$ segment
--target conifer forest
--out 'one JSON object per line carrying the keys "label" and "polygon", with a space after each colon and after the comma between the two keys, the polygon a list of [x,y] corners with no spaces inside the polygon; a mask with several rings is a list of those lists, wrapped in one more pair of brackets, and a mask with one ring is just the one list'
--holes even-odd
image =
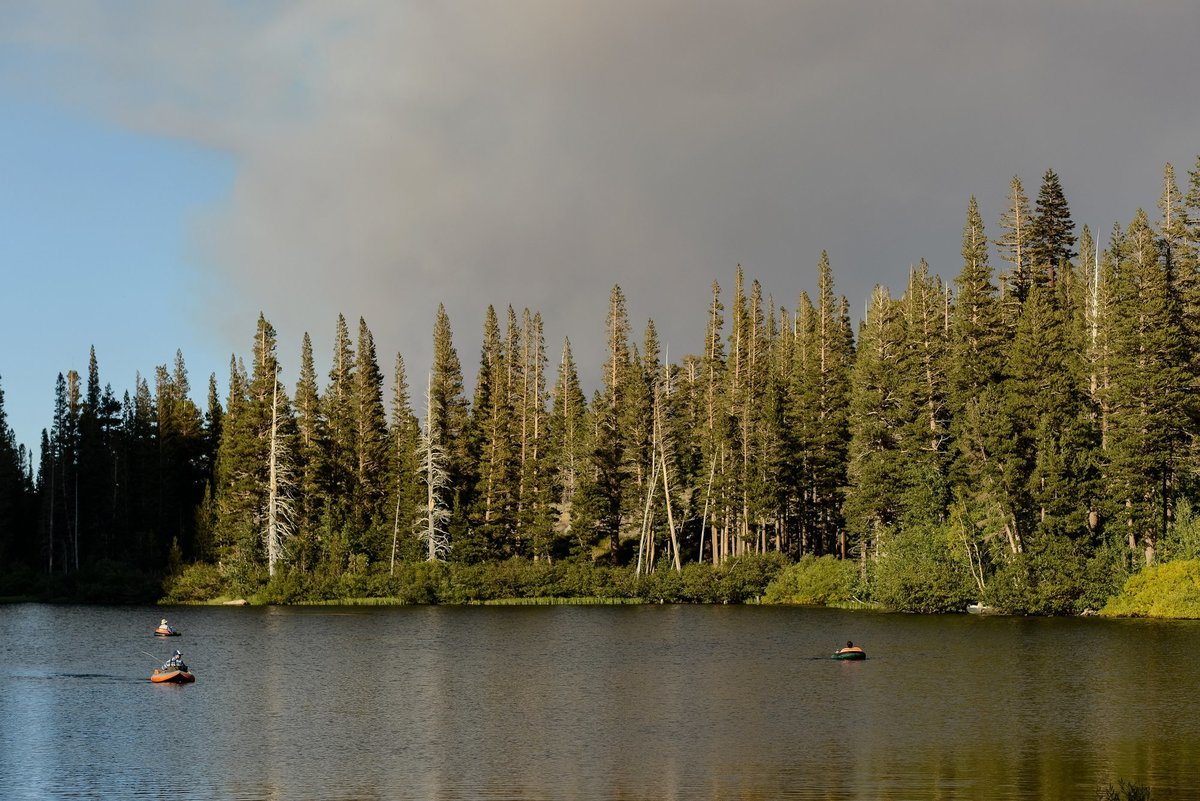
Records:
{"label": "conifer forest", "polygon": [[1158,206],[1104,232],[1076,226],[1057,174],[1046,170],[1034,198],[1014,176],[999,219],[985,225],[974,197],[965,205],[958,274],[943,278],[922,262],[894,280],[903,292],[877,287],[856,330],[847,299],[836,294],[834,259],[820,255],[813,292],[783,303],[738,266],[695,317],[704,334],[690,354],[668,361],[652,321],[631,321],[619,285],[607,297],[604,362],[589,396],[568,341],[547,344],[536,309],[487,308],[477,364],[459,357],[446,311],[438,307],[431,367],[413,372],[400,354],[379,354],[367,322],[337,317],[332,354],[316,355],[305,333],[298,366],[279,364],[276,331],[265,315],[247,323],[247,351],[231,358],[225,393],[212,375],[201,406],[181,353],[122,390],[104,383],[94,349],[86,373],[60,373],[37,454],[17,445],[0,400],[0,596],[54,599],[289,602],[354,599],[425,603],[547,598],[716,602],[753,600],[857,604],[912,611],[960,611],[973,602],[1016,613],[1073,614],[1110,607],[1140,581],[1155,584],[1158,601],[1200,589],[1200,177],[1200,159],[1181,181],[1165,166]]}

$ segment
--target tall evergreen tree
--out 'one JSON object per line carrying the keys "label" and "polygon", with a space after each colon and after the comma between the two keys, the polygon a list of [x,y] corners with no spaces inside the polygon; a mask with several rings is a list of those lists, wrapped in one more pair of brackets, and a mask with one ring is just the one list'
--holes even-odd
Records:
{"label": "tall evergreen tree", "polygon": [[355,493],[357,548],[374,560],[387,559],[389,550],[386,523],[390,516],[385,508],[390,489],[387,473],[389,446],[386,416],[383,401],[383,375],[378,365],[373,337],[364,320],[360,316],[354,375],[355,452],[356,458]]}
{"label": "tall evergreen tree", "polygon": [[30,509],[30,489],[24,473],[21,450],[18,446],[14,432],[8,425],[2,386],[0,386],[0,573],[10,570],[18,563],[28,568],[33,568],[31,546],[33,530]]}
{"label": "tall evergreen tree", "polygon": [[1005,468],[1012,449],[1010,428],[1004,424],[1002,383],[1006,341],[1011,334],[1004,321],[989,259],[984,226],[975,197],[970,198],[962,239],[963,266],[956,280],[957,293],[951,322],[947,379],[947,405],[950,412],[950,431],[954,444],[951,466],[951,480],[956,506],[964,512],[958,518],[969,522],[970,528],[964,528],[964,550],[973,561],[971,566],[980,583],[989,548],[1004,530],[1013,533],[1012,518],[1003,492]]}
{"label": "tall evergreen tree", "polygon": [[329,379],[322,401],[323,416],[327,430],[325,464],[327,519],[326,527],[349,548],[354,537],[348,529],[351,524],[354,499],[358,497],[358,474],[357,411],[355,407],[355,371],[356,361],[345,316],[340,313],[337,319]]}
{"label": "tall evergreen tree", "polygon": [[813,504],[817,513],[818,529],[825,548],[836,548],[841,557],[846,557],[846,545],[840,512],[846,480],[846,457],[849,440],[847,409],[850,385],[850,372],[854,359],[853,337],[845,301],[836,302],[833,290],[833,276],[827,254],[822,252],[818,270],[819,291],[816,350],[813,366],[817,368],[817,383],[819,404],[813,456]]}
{"label": "tall evergreen tree", "polygon": [[697,477],[700,481],[693,491],[702,498],[699,560],[703,560],[706,527],[710,536],[709,555],[715,565],[720,562],[722,551],[718,544],[720,531],[726,530],[722,524],[727,518],[724,465],[729,452],[728,397],[724,377],[726,372],[727,360],[724,344],[724,307],[720,299],[720,285],[715,280],[711,287],[712,294],[708,309],[704,348],[700,366],[700,404],[698,433],[701,468]]}
{"label": "tall evergreen tree", "polygon": [[202,499],[206,478],[201,471],[203,464],[204,437],[202,414],[190,396],[190,385],[182,353],[177,351],[173,370],[168,371],[165,365],[156,370],[156,406],[158,451],[159,515],[157,530],[161,540],[157,544],[158,562],[163,562],[172,547],[178,548],[190,559],[195,550],[194,542],[196,510]]}
{"label": "tall evergreen tree", "polygon": [[580,533],[580,527],[574,524],[576,513],[576,495],[587,472],[589,433],[587,400],[580,383],[569,340],[565,338],[552,397],[552,408],[548,423],[549,435],[548,448],[552,474],[550,482],[554,490],[554,535],[568,543],[577,553],[586,547],[587,541]]}
{"label": "tall evergreen tree", "polygon": [[417,542],[409,535],[416,522],[416,513],[422,502],[422,489],[419,482],[420,465],[418,459],[421,434],[419,422],[413,412],[403,356],[396,354],[391,413],[391,476],[393,499],[392,539],[389,566],[393,573],[396,561],[416,559],[421,556],[412,546]]}
{"label": "tall evergreen tree", "polygon": [[621,421],[633,390],[628,385],[630,370],[629,325],[624,294],[619,286],[614,286],[610,294],[606,323],[608,356],[603,367],[602,388],[592,405],[592,438],[590,467],[585,476],[586,505],[596,537],[607,545],[608,559],[618,561],[623,518],[626,510],[623,505],[629,465],[626,457],[627,433],[621,429]]}
{"label": "tall evergreen tree", "polygon": [[325,488],[329,485],[327,455],[330,451],[327,429],[318,386],[311,339],[306,331],[302,338],[300,371],[295,391],[295,415],[297,430],[297,459],[296,538],[294,549],[297,565],[309,570],[315,569],[320,558],[319,532],[322,513],[328,501]]}
{"label": "tall evergreen tree", "polygon": [[454,346],[450,321],[443,305],[439,304],[433,332],[433,361],[428,388],[427,441],[443,451],[440,458],[445,477],[445,482],[428,482],[434,488],[435,508],[452,510],[447,529],[450,543],[466,535],[467,522],[466,513],[471,501],[470,487],[475,483],[475,473],[467,441],[470,411],[465,394],[461,363]]}
{"label": "tall evergreen tree", "polygon": [[1192,418],[1186,332],[1182,324],[1181,300],[1146,214],[1139,210],[1120,246],[1115,291],[1116,318],[1113,328],[1113,356],[1109,388],[1108,481],[1114,503],[1124,506],[1123,520],[1130,550],[1141,548],[1146,565],[1154,562],[1159,540],[1164,532],[1179,483],[1178,455],[1187,435],[1186,422]]}
{"label": "tall evergreen tree", "polygon": [[1052,169],[1045,172],[1036,203],[1034,216],[1030,219],[1028,252],[1033,273],[1031,277],[1034,283],[1054,283],[1056,272],[1060,272],[1076,256],[1074,226],[1059,178]]}
{"label": "tall evergreen tree", "polygon": [[470,438],[472,461],[477,467],[478,482],[474,491],[475,507],[471,515],[472,542],[459,542],[456,548],[460,556],[472,550],[471,558],[490,558],[502,553],[510,541],[515,525],[511,515],[514,500],[511,496],[514,467],[513,442],[513,410],[511,406],[511,347],[516,345],[514,325],[510,320],[508,349],[502,335],[494,308],[489,305],[485,317],[479,369],[475,383],[475,393],[471,407]]}
{"label": "tall evergreen tree", "polygon": [[903,401],[902,371],[898,369],[905,343],[903,320],[897,303],[890,298],[886,288],[877,285],[865,320],[860,327],[857,355],[851,377],[851,391],[848,408],[848,424],[851,436],[847,457],[848,489],[844,506],[845,523],[857,537],[857,552],[865,567],[867,557],[880,542],[885,531],[897,523],[900,515],[898,487],[902,484],[904,472],[901,448],[902,430],[906,420],[902,417]]}
{"label": "tall evergreen tree", "polygon": [[278,379],[280,368],[276,355],[276,335],[274,327],[260,313],[254,342],[253,371],[248,379],[241,364],[235,360],[231,368],[230,391],[221,445],[218,454],[218,480],[214,498],[217,511],[216,540],[217,554],[238,577],[237,582],[252,582],[259,568],[273,572],[285,555],[284,548],[292,530],[292,513],[295,426],[290,405]]}
{"label": "tall evergreen tree", "polygon": [[905,347],[899,367],[905,377],[902,396],[903,412],[908,422],[902,435],[903,447],[906,453],[902,508],[905,522],[912,524],[940,522],[943,518],[948,499],[949,433],[948,397],[950,393],[947,372],[948,335],[947,292],[939,277],[929,275],[927,263],[922,259],[918,268],[910,270],[908,289],[899,302],[905,330]]}
{"label": "tall evergreen tree", "polygon": [[1028,199],[1018,176],[1014,176],[1011,182],[1005,210],[1000,219],[1000,227],[1004,232],[995,243],[999,248],[1002,259],[1012,266],[1000,276],[1002,284],[1002,303],[1010,321],[1015,319],[1032,283],[1032,273],[1030,249],[1030,229],[1032,222]]}
{"label": "tall evergreen tree", "polygon": [[549,443],[549,415],[547,410],[546,361],[542,316],[525,309],[522,316],[523,368],[522,396],[521,471],[519,478],[518,529],[521,534],[520,548],[536,559],[546,559],[552,557],[555,517],[553,506],[555,495],[552,479],[553,473]]}

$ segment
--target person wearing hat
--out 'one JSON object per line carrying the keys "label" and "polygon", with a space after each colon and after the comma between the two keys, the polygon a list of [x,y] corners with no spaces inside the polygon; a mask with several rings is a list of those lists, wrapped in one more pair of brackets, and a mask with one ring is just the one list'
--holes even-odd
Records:
{"label": "person wearing hat", "polygon": [[163,666],[164,671],[177,671],[187,672],[187,665],[183,662],[181,650],[175,649],[170,658]]}
{"label": "person wearing hat", "polygon": [[167,619],[163,618],[160,623],[156,631],[162,634],[170,634],[174,632],[169,625]]}

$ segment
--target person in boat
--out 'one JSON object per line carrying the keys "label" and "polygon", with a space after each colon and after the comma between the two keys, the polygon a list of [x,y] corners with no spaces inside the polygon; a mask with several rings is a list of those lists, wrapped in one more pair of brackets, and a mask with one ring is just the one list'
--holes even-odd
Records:
{"label": "person in boat", "polygon": [[187,672],[187,667],[182,658],[182,653],[176,648],[173,652],[169,660],[163,665],[162,669],[164,672],[177,671]]}
{"label": "person in boat", "polygon": [[157,631],[164,633],[172,633],[173,629],[170,627],[166,618],[162,618],[160,622]]}

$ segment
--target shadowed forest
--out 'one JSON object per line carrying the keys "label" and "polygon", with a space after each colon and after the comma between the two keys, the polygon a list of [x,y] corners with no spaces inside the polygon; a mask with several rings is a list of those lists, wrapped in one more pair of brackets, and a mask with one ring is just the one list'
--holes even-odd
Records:
{"label": "shadowed forest", "polygon": [[413,377],[397,353],[387,387],[371,330],[338,316],[334,346],[321,368],[305,333],[296,384],[283,385],[274,327],[260,315],[245,354],[231,358],[226,395],[210,375],[205,405],[196,403],[182,353],[120,394],[103,382],[94,348],[85,373],[60,373],[38,456],[16,445],[0,398],[0,596],[50,599],[292,602],[352,599],[420,603],[555,599],[861,604],[908,611],[960,611],[976,601],[1017,614],[1109,613],[1200,616],[1200,538],[1196,384],[1200,369],[1200,158],[1182,185],[1167,164],[1156,213],[1140,210],[1105,234],[1075,226],[1058,175],[1048,169],[1032,202],[1018,177],[1008,186],[1004,214],[986,230],[974,197],[965,208],[959,272],[947,281],[922,264],[911,268],[899,298],[879,286],[856,332],[827,255],[819,258],[815,291],[784,305],[738,266],[726,288],[714,283],[696,352],[669,362],[651,320],[636,332],[619,286],[608,297],[602,376],[590,398],[581,384],[569,340],[548,349],[537,311],[487,308],[471,392],[445,310],[438,307],[430,370]]}

